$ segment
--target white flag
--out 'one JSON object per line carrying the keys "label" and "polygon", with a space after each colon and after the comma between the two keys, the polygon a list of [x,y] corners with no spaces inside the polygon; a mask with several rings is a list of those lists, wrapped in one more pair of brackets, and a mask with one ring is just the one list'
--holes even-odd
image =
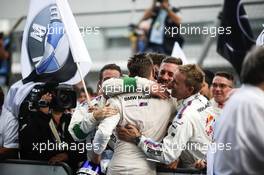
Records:
{"label": "white flag", "polygon": [[24,83],[32,81],[37,82],[51,82],[71,84],[76,84],[81,81],[81,78],[77,71],[77,66],[74,61],[86,61],[81,64],[82,75],[84,76],[89,72],[92,63],[79,30],[72,13],[66,0],[47,0],[43,1],[35,0],[31,0],[25,28],[23,35],[21,59],[23,81]]}
{"label": "white flag", "polygon": [[[259,46],[264,46],[264,29],[263,30],[258,37],[256,41],[256,45]],[[264,25],[262,26],[264,27]]]}
{"label": "white flag", "polygon": [[183,64],[188,64],[188,62],[184,53],[178,43],[179,42],[175,42],[174,45],[173,50],[171,56],[176,58],[180,58],[182,60]]}

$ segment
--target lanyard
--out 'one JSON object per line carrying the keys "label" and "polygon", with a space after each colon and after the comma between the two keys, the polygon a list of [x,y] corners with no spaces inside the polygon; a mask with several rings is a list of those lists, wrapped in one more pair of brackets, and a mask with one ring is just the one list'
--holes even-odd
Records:
{"label": "lanyard", "polygon": [[[53,120],[51,118],[49,124],[49,125],[54,137],[55,137],[56,141],[56,143],[62,143],[61,140],[61,139],[55,125]],[[64,132],[65,123],[63,123],[62,125],[62,129]]]}

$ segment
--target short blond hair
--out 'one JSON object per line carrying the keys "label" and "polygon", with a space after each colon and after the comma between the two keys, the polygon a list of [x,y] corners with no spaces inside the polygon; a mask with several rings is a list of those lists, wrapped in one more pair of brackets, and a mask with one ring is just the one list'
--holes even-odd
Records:
{"label": "short blond hair", "polygon": [[179,66],[179,72],[180,72],[186,76],[185,84],[188,86],[193,87],[194,89],[193,94],[197,93],[201,90],[205,75],[201,68],[197,65],[193,64],[186,64],[188,65],[183,65]]}

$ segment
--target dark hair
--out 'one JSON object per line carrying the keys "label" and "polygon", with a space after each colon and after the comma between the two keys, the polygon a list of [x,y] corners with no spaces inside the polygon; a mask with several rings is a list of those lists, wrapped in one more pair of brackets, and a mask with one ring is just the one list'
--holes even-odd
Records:
{"label": "dark hair", "polygon": [[133,77],[137,76],[147,78],[150,76],[153,69],[153,63],[149,55],[145,53],[140,53],[142,54],[137,54],[130,58],[129,58],[128,62],[127,67],[129,71],[130,76]]}
{"label": "dark hair", "polygon": [[254,47],[246,56],[242,66],[241,75],[241,79],[242,83],[252,84],[253,85],[257,85],[264,82],[264,47]]}
{"label": "dark hair", "polygon": [[[78,98],[80,97],[81,93],[85,93],[85,90],[83,86],[82,88],[78,89],[79,88],[75,88],[75,91]],[[88,86],[87,89],[88,94],[91,96],[95,95],[94,94],[94,92],[92,88]]]}
{"label": "dark hair", "polygon": [[214,73],[212,71],[205,69],[203,69],[203,71],[205,75],[205,82],[208,84],[209,88],[212,84],[213,79],[214,77]]}
{"label": "dark hair", "polygon": [[115,70],[119,72],[121,76],[121,73],[122,75],[121,69],[118,65],[114,64],[108,64],[106,65],[100,70],[99,75],[99,80],[101,83],[103,76],[103,72],[106,70],[110,70],[108,69],[112,70]]}
{"label": "dark hair", "polygon": [[170,57],[165,57],[167,58],[163,60],[162,63],[171,63],[177,65],[182,65],[183,63],[181,59],[179,58],[177,58],[169,56]]}
{"label": "dark hair", "polygon": [[83,87],[82,86],[79,90],[79,88],[75,88],[76,94],[78,99],[80,97],[81,93],[85,93],[85,91]]}
{"label": "dark hair", "polygon": [[180,72],[186,76],[185,84],[190,87],[193,87],[194,89],[192,94],[198,93],[201,89],[203,82],[204,78],[204,74],[200,67],[198,65],[192,64],[186,64],[188,65],[183,65],[179,66],[179,72]]}
{"label": "dark hair", "polygon": [[153,62],[154,65],[156,65],[160,66],[162,62],[167,56],[165,54],[155,53],[148,53],[148,54],[151,58]]}
{"label": "dark hair", "polygon": [[81,93],[85,93],[85,91],[83,87],[78,91]]}
{"label": "dark hair", "polygon": [[94,92],[92,87],[88,86],[87,89],[88,94],[93,95],[94,95]]}
{"label": "dark hair", "polygon": [[226,72],[222,71],[224,72],[217,72],[216,71],[215,76],[217,76],[223,77],[233,82],[234,81],[234,77],[232,73]]}

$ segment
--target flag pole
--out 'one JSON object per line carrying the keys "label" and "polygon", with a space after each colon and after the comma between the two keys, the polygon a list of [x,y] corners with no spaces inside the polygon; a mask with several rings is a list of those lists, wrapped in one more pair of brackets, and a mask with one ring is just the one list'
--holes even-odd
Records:
{"label": "flag pole", "polygon": [[84,78],[82,74],[81,68],[78,61],[77,63],[76,61],[77,69],[81,78],[81,81],[83,85],[87,100],[88,106],[90,106],[90,102],[91,100],[88,93],[87,88],[85,83]]}

